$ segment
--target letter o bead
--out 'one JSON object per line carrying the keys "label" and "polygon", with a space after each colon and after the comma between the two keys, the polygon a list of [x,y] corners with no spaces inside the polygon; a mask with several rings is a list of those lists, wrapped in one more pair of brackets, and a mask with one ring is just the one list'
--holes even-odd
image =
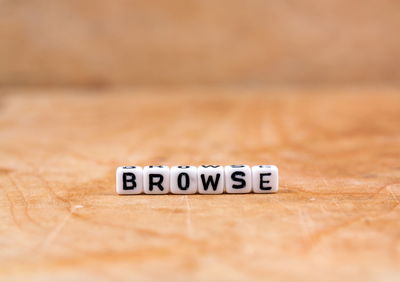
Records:
{"label": "letter o bead", "polygon": [[226,193],[250,193],[252,190],[252,177],[251,168],[247,165],[230,165],[225,167],[225,181]]}
{"label": "letter o bead", "polygon": [[170,190],[170,182],[169,178],[170,174],[169,167],[167,166],[145,166],[143,170],[143,189],[145,194],[168,194]]}
{"label": "letter o bead", "polygon": [[143,193],[143,185],[142,176],[143,172],[142,167],[138,166],[123,166],[117,168],[116,173],[116,192],[119,194],[139,194]]}
{"label": "letter o bead", "polygon": [[278,168],[273,165],[258,165],[252,167],[252,177],[253,193],[274,193],[278,191]]}
{"label": "letter o bead", "polygon": [[176,194],[193,194],[197,193],[197,167],[193,166],[173,166],[170,170],[170,187],[171,193]]}

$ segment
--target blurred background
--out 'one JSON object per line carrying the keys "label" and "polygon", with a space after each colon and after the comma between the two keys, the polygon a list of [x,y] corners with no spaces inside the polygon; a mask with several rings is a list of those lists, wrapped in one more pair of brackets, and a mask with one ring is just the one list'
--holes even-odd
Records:
{"label": "blurred background", "polygon": [[197,1],[189,0],[148,1],[106,0],[0,0],[0,86],[84,86],[169,85],[229,84],[236,85],[299,85],[398,84],[400,77],[400,2],[393,0],[330,0],[326,1],[310,0],[270,0],[266,1],[208,0]]}
{"label": "blurred background", "polygon": [[[400,94],[400,0],[394,0],[155,0],[0,0],[0,281],[228,281],[371,281],[375,282],[400,281]],[[280,170],[280,192],[274,195],[156,196],[118,197],[115,192],[115,167],[123,165],[166,165],[241,164],[276,164]]]}

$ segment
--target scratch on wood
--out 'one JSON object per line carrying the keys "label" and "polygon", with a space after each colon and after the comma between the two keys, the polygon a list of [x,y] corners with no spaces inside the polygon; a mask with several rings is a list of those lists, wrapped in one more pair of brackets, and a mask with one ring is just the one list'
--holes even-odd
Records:
{"label": "scratch on wood", "polygon": [[317,169],[318,174],[320,175],[320,180],[321,178],[323,182],[328,189],[329,185],[326,179],[323,175],[319,169]]}
{"label": "scratch on wood", "polygon": [[269,200],[273,201],[279,205],[280,206],[289,211],[293,210],[292,209],[289,205],[284,204],[284,201],[281,201],[277,199],[274,197],[270,197]]}
{"label": "scratch on wood", "polygon": [[387,185],[386,190],[388,190],[390,193],[392,197],[396,202],[397,204],[392,208],[396,208],[398,205],[399,207],[400,201],[396,194],[394,193],[392,188],[393,186],[397,187],[400,185],[394,184],[390,185]]}
{"label": "scratch on wood", "polygon": [[52,244],[58,235],[64,227],[74,214],[77,209],[83,208],[83,206],[81,205],[75,205],[75,206],[71,208],[70,212],[63,218],[57,226],[53,229],[39,246],[40,251],[43,252]]}
{"label": "scratch on wood", "polygon": [[184,197],[186,205],[186,228],[188,236],[191,237],[193,236],[192,222],[191,207],[188,196],[186,194]]}
{"label": "scratch on wood", "polygon": [[71,211],[71,205],[70,201],[67,200],[60,196],[55,193],[48,181],[48,180],[43,177],[39,171],[38,167],[36,165],[32,164],[32,165],[35,169],[35,174],[37,178],[39,178],[40,181],[43,182],[45,187],[53,197],[65,204],[68,205],[64,207],[69,211],[70,209]]}
{"label": "scratch on wood", "polygon": [[342,229],[355,223],[364,218],[364,216],[358,216],[348,220],[347,220],[333,226],[328,227],[314,233],[309,236],[310,240],[308,245],[308,249],[310,249],[316,245],[322,238],[332,234]]}
{"label": "scratch on wood", "polygon": [[397,187],[397,184],[387,184],[379,188],[377,192],[373,193],[373,197],[377,196],[385,188],[391,195],[394,200],[395,200],[396,204],[392,207],[383,212],[372,215],[362,215],[354,217],[350,219],[326,228],[322,230],[316,232],[310,236],[310,244],[308,247],[310,248],[314,246],[323,238],[333,234],[338,231],[362,220],[367,217],[371,219],[379,217],[386,214],[390,212],[396,208],[400,205],[400,201],[395,193],[393,192],[392,187],[395,186]]}
{"label": "scratch on wood", "polygon": [[18,185],[11,175],[12,174],[8,173],[7,176],[10,182],[13,186],[17,192],[19,194],[22,201],[25,215],[31,222],[38,226],[43,228],[43,226],[33,218],[32,217],[29,212],[29,209],[28,204],[23,193],[22,192],[19,188]]}
{"label": "scratch on wood", "polygon": [[18,228],[18,229],[22,230],[22,228],[16,217],[14,209],[14,205],[13,202],[8,193],[6,195],[9,203],[10,205],[10,211],[11,217],[13,221]]}
{"label": "scratch on wood", "polygon": [[338,209],[343,216],[346,216],[346,212],[344,211],[342,207],[337,200],[337,198],[333,198],[332,201],[334,204]]}
{"label": "scratch on wood", "polygon": [[305,239],[308,241],[310,238],[311,230],[310,226],[312,222],[310,217],[303,212],[303,210],[299,209],[299,216],[304,238]]}

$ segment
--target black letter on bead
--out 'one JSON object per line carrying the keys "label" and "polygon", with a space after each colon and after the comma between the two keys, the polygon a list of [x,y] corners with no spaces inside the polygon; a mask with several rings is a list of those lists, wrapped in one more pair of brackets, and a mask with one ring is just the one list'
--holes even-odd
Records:
{"label": "black letter on bead", "polygon": [[[149,174],[149,190],[152,191],[153,191],[153,186],[157,186],[161,192],[162,191],[165,190],[161,184],[162,183],[164,179],[163,175],[159,174]],[[158,181],[154,181],[154,178],[158,178]]]}
{"label": "black letter on bead", "polygon": [[205,175],[203,174],[201,174],[201,178],[204,189],[206,191],[208,190],[208,186],[211,184],[213,190],[216,191],[220,177],[222,175],[218,174],[216,175],[216,179],[214,183],[214,178],[212,176],[208,176],[207,180],[205,179]]}
{"label": "black letter on bead", "polygon": [[[190,181],[189,176],[187,173],[181,173],[178,175],[177,182],[178,180],[178,185],[179,189],[183,190],[187,190],[188,189],[190,185]],[[182,185],[182,177],[186,178],[185,179],[185,185]]]}
{"label": "black letter on bead", "polygon": [[206,168],[213,167],[211,168],[216,168],[220,166],[218,165],[202,165],[202,167]]}
{"label": "black letter on bead", "polygon": [[233,183],[232,188],[236,189],[240,189],[245,187],[246,185],[246,181],[244,179],[240,178],[237,177],[240,176],[244,177],[245,175],[245,173],[241,171],[234,171],[236,172],[232,173],[231,178],[234,181],[239,182],[239,184],[234,184]]}
{"label": "black letter on bead", "polygon": [[271,173],[261,173],[260,176],[260,187],[259,185],[260,190],[270,190],[273,188],[271,187],[264,187],[263,185],[264,183],[268,183],[271,181],[267,180],[264,180],[263,177],[266,176],[271,176]]}
{"label": "black letter on bead", "polygon": [[[132,189],[136,188],[136,177],[134,173],[126,172],[125,171],[122,175],[123,181],[123,190],[134,190]],[[131,185],[128,185],[129,184]]]}

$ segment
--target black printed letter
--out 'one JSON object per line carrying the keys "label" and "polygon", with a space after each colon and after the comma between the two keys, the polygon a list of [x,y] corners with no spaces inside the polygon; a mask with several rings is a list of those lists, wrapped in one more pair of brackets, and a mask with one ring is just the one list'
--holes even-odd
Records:
{"label": "black printed letter", "polygon": [[[164,189],[162,185],[161,185],[163,181],[164,178],[163,175],[159,174],[149,174],[149,191],[153,191],[153,186],[157,186],[161,192],[162,191],[164,190]],[[158,181],[154,181],[154,178],[158,178]]]}
{"label": "black printed letter", "polygon": [[205,176],[204,174],[201,174],[201,178],[203,186],[205,191],[207,191],[210,184],[211,184],[213,190],[216,192],[219,181],[221,175],[218,173],[216,176],[216,178],[215,183],[212,176],[208,176],[208,177],[206,181]]}
{"label": "black printed letter", "polygon": [[236,171],[232,173],[231,178],[234,181],[239,182],[239,184],[234,184],[233,183],[232,188],[236,189],[240,189],[245,187],[246,185],[246,181],[244,179],[237,177],[239,176],[244,177],[245,175],[245,173],[241,171]]}
{"label": "black printed letter", "polygon": [[132,189],[136,188],[136,177],[134,173],[126,172],[124,172],[122,176],[123,180],[123,190],[134,190]]}
{"label": "black printed letter", "polygon": [[259,185],[260,190],[270,190],[273,188],[269,186],[270,187],[264,187],[263,184],[266,183],[266,184],[270,182],[269,180],[264,180],[263,177],[266,176],[271,176],[271,173],[261,173],[260,176],[260,187]]}
{"label": "black printed letter", "polygon": [[[177,182],[178,180],[178,185],[179,189],[183,190],[187,190],[189,188],[190,184],[189,175],[186,173],[180,173],[178,176]],[[185,178],[185,185],[182,185],[182,177]]]}

